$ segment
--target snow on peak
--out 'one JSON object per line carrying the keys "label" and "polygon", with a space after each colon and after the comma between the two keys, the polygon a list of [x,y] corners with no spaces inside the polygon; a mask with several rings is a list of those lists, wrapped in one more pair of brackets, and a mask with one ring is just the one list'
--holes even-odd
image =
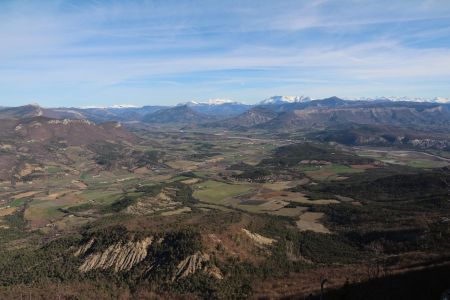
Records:
{"label": "snow on peak", "polygon": [[112,105],[111,108],[137,108],[137,106],[130,104],[115,104],[117,105]]}
{"label": "snow on peak", "polygon": [[357,100],[372,101],[376,100],[395,101],[399,101],[418,102],[435,103],[446,104],[450,103],[450,98],[439,97],[427,98],[419,97],[397,96],[390,96],[388,97],[382,96],[378,97],[362,97],[350,99],[348,100]]}
{"label": "snow on peak", "polygon": [[430,102],[439,103],[446,104],[450,103],[450,98],[438,97],[434,97],[436,98],[432,98]]}
{"label": "snow on peak", "polygon": [[195,106],[202,105],[214,105],[233,104],[238,104],[238,102],[228,99],[208,99],[208,100],[200,102],[201,101],[190,101],[178,104],[179,105]]}
{"label": "snow on peak", "polygon": [[271,104],[293,103],[306,102],[311,101],[311,98],[306,96],[274,96],[267,99],[261,101],[260,104],[264,105]]}
{"label": "snow on peak", "polygon": [[139,108],[139,106],[137,106],[129,104],[114,104],[116,105],[108,106],[98,106],[94,105],[88,106],[82,106],[79,108],[84,109],[116,109],[133,108]]}
{"label": "snow on peak", "polygon": [[238,103],[230,99],[221,99],[217,98],[215,99],[208,99],[206,103],[210,105],[220,105],[230,103]]}

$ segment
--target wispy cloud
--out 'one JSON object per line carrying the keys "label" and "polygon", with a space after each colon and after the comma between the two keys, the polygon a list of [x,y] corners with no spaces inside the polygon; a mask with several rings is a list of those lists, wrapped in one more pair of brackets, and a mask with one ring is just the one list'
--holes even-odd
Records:
{"label": "wispy cloud", "polygon": [[105,105],[124,102],[147,104],[166,101],[172,103],[188,98],[232,97],[243,100],[258,100],[264,93],[287,94],[309,93],[314,97],[363,93],[368,96],[395,92],[401,94],[415,93],[421,96],[450,96],[450,87],[441,83],[450,79],[450,3],[446,1],[349,1],[283,1],[277,4],[271,1],[52,1],[0,1],[0,105],[22,103],[37,99],[47,105],[54,105],[66,100],[68,105]]}

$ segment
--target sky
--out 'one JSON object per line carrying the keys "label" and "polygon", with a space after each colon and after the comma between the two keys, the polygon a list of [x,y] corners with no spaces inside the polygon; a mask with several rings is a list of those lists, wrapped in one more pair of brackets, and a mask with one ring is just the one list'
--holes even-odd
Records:
{"label": "sky", "polygon": [[160,104],[169,105],[192,100],[200,101],[215,98],[231,99],[247,103],[254,103],[274,95],[302,95],[318,98],[333,96],[348,97],[400,96],[423,97],[450,97],[450,0],[315,0],[252,0],[217,0],[111,1],[56,0],[22,1],[0,0],[0,107],[36,103],[49,107],[64,106],[108,106],[116,104],[151,105]]}

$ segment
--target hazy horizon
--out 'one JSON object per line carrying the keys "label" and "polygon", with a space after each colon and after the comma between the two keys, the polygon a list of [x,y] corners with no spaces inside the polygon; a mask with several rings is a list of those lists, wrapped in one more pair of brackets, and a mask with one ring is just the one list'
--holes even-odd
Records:
{"label": "hazy horizon", "polygon": [[81,106],[73,105],[43,105],[38,102],[22,103],[10,105],[0,105],[0,107],[14,107],[30,105],[35,105],[44,108],[77,108],[81,109],[100,108],[140,108],[146,106],[164,106],[171,107],[190,103],[205,104],[223,104],[221,103],[213,103],[216,101],[225,101],[222,103],[236,103],[251,106],[261,104],[266,100],[277,97],[305,97],[312,101],[315,100],[321,100],[336,97],[345,100],[355,101],[360,100],[360,101],[369,100],[367,101],[376,100],[407,101],[418,102],[438,103],[445,104],[450,103],[450,98],[436,97],[427,98],[402,96],[391,96],[391,98],[384,96],[369,98],[365,97],[357,98],[340,97],[340,96],[333,95],[322,98],[316,98],[303,95],[298,96],[288,95],[276,95],[262,99],[250,101],[240,101],[232,99],[201,99],[189,100],[166,104],[164,103],[150,103],[137,105],[130,103],[111,103],[107,105],[79,105]]}

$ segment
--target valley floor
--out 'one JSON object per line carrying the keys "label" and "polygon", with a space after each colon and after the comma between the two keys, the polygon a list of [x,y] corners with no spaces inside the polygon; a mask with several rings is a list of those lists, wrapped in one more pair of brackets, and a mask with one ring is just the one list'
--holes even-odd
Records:
{"label": "valley floor", "polygon": [[[87,145],[47,145],[34,149],[33,143],[12,143],[0,156],[0,164],[6,164],[11,150],[21,157],[14,167],[14,173],[4,177],[0,184],[0,298],[52,298],[82,299],[91,298],[94,289],[98,299],[208,298],[301,299],[308,296],[319,297],[321,281],[325,280],[326,299],[378,299],[381,292],[392,293],[391,281],[399,292],[411,295],[405,282],[423,280],[423,293],[416,292],[416,296],[440,295],[445,291],[450,272],[448,249],[450,245],[450,159],[442,155],[408,149],[346,146],[312,141],[298,134],[282,138],[255,131],[245,135],[234,132],[211,133],[207,130],[162,132],[135,127],[136,141],[101,141]],[[433,283],[428,276],[442,276]],[[371,298],[364,291],[373,291]],[[50,153],[43,148],[52,146]]]}

